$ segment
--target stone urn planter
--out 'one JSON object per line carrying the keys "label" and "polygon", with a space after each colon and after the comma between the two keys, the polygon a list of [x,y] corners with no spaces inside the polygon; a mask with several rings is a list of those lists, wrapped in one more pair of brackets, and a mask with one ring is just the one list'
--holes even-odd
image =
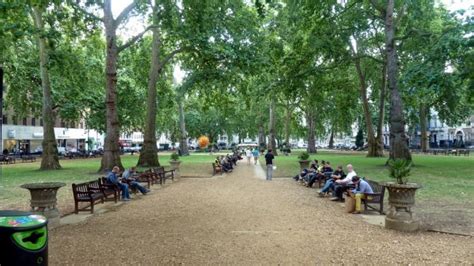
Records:
{"label": "stone urn planter", "polygon": [[393,159],[388,162],[389,165],[390,177],[395,178],[398,182],[385,182],[383,185],[387,188],[389,195],[388,199],[390,207],[385,219],[385,228],[408,232],[412,232],[419,229],[419,222],[413,219],[411,208],[415,205],[415,194],[417,189],[421,188],[421,185],[413,183],[408,183],[407,177],[409,176],[412,164],[411,161],[401,159],[393,160]]}
{"label": "stone urn planter", "polygon": [[307,152],[303,152],[297,157],[301,160],[299,160],[300,167],[300,171],[304,171],[302,170],[309,168],[309,164],[310,162],[309,157],[309,153]]}
{"label": "stone urn planter", "polygon": [[305,169],[309,168],[309,165],[310,161],[308,160],[299,160],[300,168],[300,172],[304,170]]}
{"label": "stone urn planter", "polygon": [[179,155],[176,153],[172,153],[171,155],[171,159],[170,164],[172,169],[175,170],[176,175],[179,177],[180,175],[180,167],[181,161],[179,161]]}
{"label": "stone urn planter", "polygon": [[398,184],[393,182],[387,182],[383,184],[387,189],[389,194],[388,200],[390,207],[385,219],[385,228],[390,229],[401,231],[412,232],[418,230],[419,226],[419,222],[413,219],[411,208],[415,203],[415,194],[417,189],[421,188],[421,185],[413,183],[402,184]]}
{"label": "stone urn planter", "polygon": [[57,182],[44,182],[42,183],[30,183],[21,185],[21,188],[29,189],[31,196],[30,204],[31,208],[31,211],[35,213],[40,214],[48,218],[50,227],[54,227],[59,225],[59,221],[60,217],[59,212],[56,206],[57,202],[57,193],[58,189],[66,185],[65,183]]}

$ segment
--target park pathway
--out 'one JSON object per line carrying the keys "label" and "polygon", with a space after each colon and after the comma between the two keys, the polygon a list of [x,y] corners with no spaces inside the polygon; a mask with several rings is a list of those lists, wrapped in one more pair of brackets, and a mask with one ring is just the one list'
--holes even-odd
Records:
{"label": "park pathway", "polygon": [[152,194],[118,207],[113,211],[97,215],[81,224],[64,226],[50,231],[50,261],[52,265],[66,264],[87,265],[145,264],[149,265],[166,264],[237,264],[242,265],[265,264],[331,264],[354,263],[385,264],[391,263],[416,264],[474,264],[473,252],[474,238],[433,233],[403,234],[365,223],[358,216],[344,213],[342,205],[316,197],[316,191],[305,188],[288,179],[275,179],[270,182],[264,180],[264,173],[260,165],[254,166],[241,161],[233,173],[211,178],[185,178],[156,190]]}

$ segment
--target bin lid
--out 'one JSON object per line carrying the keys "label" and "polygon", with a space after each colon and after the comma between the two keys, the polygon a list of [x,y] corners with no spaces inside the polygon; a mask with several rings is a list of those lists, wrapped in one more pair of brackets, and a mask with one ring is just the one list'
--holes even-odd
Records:
{"label": "bin lid", "polygon": [[28,212],[14,211],[0,211],[0,228],[28,228],[41,226],[45,225],[47,221],[46,217],[39,215],[33,214]]}

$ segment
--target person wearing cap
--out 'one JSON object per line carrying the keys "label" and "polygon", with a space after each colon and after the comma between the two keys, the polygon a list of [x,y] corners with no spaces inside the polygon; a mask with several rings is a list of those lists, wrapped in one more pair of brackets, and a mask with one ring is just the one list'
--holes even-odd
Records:
{"label": "person wearing cap", "polygon": [[361,213],[361,200],[367,198],[366,193],[370,194],[374,192],[373,191],[369,184],[369,183],[357,176],[353,176],[355,177],[352,177],[352,182],[355,186],[355,188],[349,191],[349,195],[353,198],[355,199],[355,211],[352,213],[357,214]]}

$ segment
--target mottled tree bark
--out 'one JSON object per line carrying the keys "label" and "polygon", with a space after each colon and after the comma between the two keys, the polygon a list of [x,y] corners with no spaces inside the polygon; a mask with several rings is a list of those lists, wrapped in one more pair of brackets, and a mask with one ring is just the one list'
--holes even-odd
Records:
{"label": "mottled tree bark", "polygon": [[420,118],[420,126],[421,140],[420,138],[421,144],[420,142],[422,152],[427,152],[428,148],[428,144],[427,125],[427,117],[428,109],[426,105],[421,103],[419,116]]}
{"label": "mottled tree bark", "polygon": [[315,119],[314,110],[309,106],[308,105],[306,112],[307,135],[307,139],[308,143],[307,152],[312,154],[317,153],[316,145],[315,132]]}
{"label": "mottled tree bark", "polygon": [[334,147],[334,128],[331,129],[330,137],[329,141],[328,148],[333,149]]}
{"label": "mottled tree bark", "polygon": [[356,50],[355,52],[355,48],[351,46],[353,53],[354,57],[354,61],[359,79],[359,89],[362,102],[363,111],[365,120],[367,135],[368,152],[367,157],[383,157],[383,151],[379,150],[379,146],[377,144],[374,132],[372,118],[370,112],[369,104],[367,96],[367,86],[365,74],[362,69],[360,59]]}
{"label": "mottled tree bark", "polygon": [[390,91],[390,139],[390,159],[401,159],[412,160],[410,152],[408,148],[408,141],[405,129],[405,121],[403,111],[403,103],[399,92],[397,83],[398,77],[397,54],[395,40],[395,28],[393,15],[394,9],[394,0],[388,0],[386,8],[385,26],[386,42],[387,66],[387,71],[388,87]]}
{"label": "mottled tree bark", "polygon": [[286,113],[285,130],[285,142],[288,148],[290,147],[290,143],[291,125],[291,115],[292,115],[291,111],[291,107],[289,102],[288,101],[286,108]]}
{"label": "mottled tree bark", "polygon": [[185,155],[185,156],[189,155],[189,153],[187,141],[187,135],[185,121],[185,116],[183,100],[184,100],[184,95],[178,99],[179,117],[179,122],[181,134],[180,139],[180,145],[181,155]]}
{"label": "mottled tree bark", "polygon": [[110,170],[115,166],[117,166],[123,169],[120,157],[119,138],[119,123],[117,105],[117,67],[118,53],[116,30],[117,27],[116,22],[113,17],[111,6],[111,0],[104,0],[104,17],[103,19],[105,28],[106,40],[106,65],[105,69],[106,79],[106,136],[104,142],[104,155],[103,155],[99,172]]}
{"label": "mottled tree bark", "polygon": [[265,132],[263,122],[260,122],[258,132],[258,142],[259,142],[258,144],[259,146],[263,144],[263,146],[266,146]]}
{"label": "mottled tree bark", "polygon": [[152,39],[152,48],[151,63],[149,71],[147,93],[147,108],[144,135],[144,141],[137,165],[144,167],[155,167],[159,166],[157,142],[156,137],[156,124],[157,102],[157,95],[156,84],[161,71],[160,58],[160,34],[158,28],[153,28],[152,31],[153,34]]}
{"label": "mottled tree bark", "polygon": [[385,60],[383,65],[382,72],[382,76],[380,93],[379,106],[379,115],[378,120],[377,127],[376,146],[377,144],[379,154],[383,155],[384,148],[383,133],[384,119],[385,113],[385,109],[386,87],[386,65]]}
{"label": "mottled tree bark", "polygon": [[275,114],[276,104],[275,99],[276,98],[272,97],[269,110],[269,136],[268,149],[272,149],[275,156],[277,155],[276,138],[276,130],[275,125],[276,127]]}
{"label": "mottled tree bark", "polygon": [[55,114],[53,110],[53,104],[50,80],[49,77],[48,63],[49,59],[47,43],[43,32],[44,28],[44,24],[42,14],[44,9],[39,7],[33,7],[33,12],[35,27],[40,31],[37,34],[37,39],[39,48],[41,80],[43,93],[43,104],[42,108],[43,124],[43,138],[42,145],[43,151],[40,169],[43,170],[60,169],[61,167],[59,163],[57,144],[54,131]]}

